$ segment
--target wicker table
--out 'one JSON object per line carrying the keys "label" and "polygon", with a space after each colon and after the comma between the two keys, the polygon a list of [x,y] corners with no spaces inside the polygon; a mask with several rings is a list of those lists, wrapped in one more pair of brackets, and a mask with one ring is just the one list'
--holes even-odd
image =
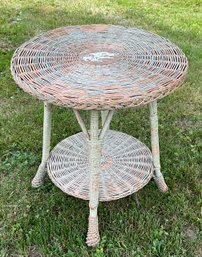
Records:
{"label": "wicker table", "polygon": [[[44,101],[44,116],[42,161],[32,182],[32,186],[37,187],[43,183],[46,165],[51,179],[60,189],[69,194],[89,201],[90,210],[87,243],[90,247],[96,245],[99,241],[98,219],[97,212],[98,202],[119,199],[135,192],[144,186],[153,176],[159,189],[164,193],[168,189],[160,169],[157,106],[157,99],[164,97],[182,84],[188,69],[187,59],[179,48],[166,39],[152,33],[136,28],[127,28],[110,25],[84,25],[59,28],[42,34],[26,42],[15,51],[11,64],[12,74],[17,84],[25,91]],[[150,116],[152,155],[148,148],[138,140],[130,136],[120,132],[110,130],[109,126],[115,109],[133,107],[149,103]],[[62,141],[50,152],[51,122],[51,104],[72,108],[80,125],[82,132],[72,136]],[[85,126],[79,111],[79,110],[90,110],[90,130]],[[99,111],[101,111],[102,125],[99,127]]]}

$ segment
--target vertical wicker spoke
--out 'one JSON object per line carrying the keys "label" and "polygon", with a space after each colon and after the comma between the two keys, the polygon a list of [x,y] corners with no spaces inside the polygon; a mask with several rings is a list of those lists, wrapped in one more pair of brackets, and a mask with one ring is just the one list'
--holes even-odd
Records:
{"label": "vertical wicker spoke", "polygon": [[46,173],[45,169],[46,167],[46,163],[49,156],[50,148],[51,130],[51,104],[45,102],[44,105],[44,111],[43,130],[43,143],[42,156],[42,160],[40,165],[35,176],[32,181],[32,186],[34,187],[38,187],[43,184],[44,178]]}
{"label": "vertical wicker spoke", "polygon": [[106,120],[106,118],[109,112],[108,110],[104,111],[101,111],[102,127],[103,126]]}
{"label": "vertical wicker spoke", "polygon": [[103,126],[101,131],[99,135],[99,139],[103,139],[106,132],[109,127],[111,121],[113,116],[114,112],[113,110],[110,110],[107,115]]}
{"label": "vertical wicker spoke", "polygon": [[158,125],[157,105],[157,101],[156,101],[149,103],[150,117],[151,135],[151,143],[153,160],[154,168],[154,178],[157,185],[160,191],[165,192],[169,189],[168,188],[166,184],[163,176],[160,170],[160,157],[159,144]]}
{"label": "vertical wicker spoke", "polygon": [[78,110],[73,109],[74,112],[78,122],[83,132],[86,136],[89,140],[89,134],[86,127],[84,122]]}

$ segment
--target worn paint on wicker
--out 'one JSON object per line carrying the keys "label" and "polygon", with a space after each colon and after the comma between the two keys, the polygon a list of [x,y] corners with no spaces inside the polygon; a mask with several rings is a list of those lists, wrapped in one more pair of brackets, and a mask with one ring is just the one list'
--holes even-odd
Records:
{"label": "worn paint on wicker", "polygon": [[[121,132],[110,130],[108,130],[103,139],[100,167],[99,184],[99,201],[110,201],[119,199],[128,196],[144,187],[150,180],[153,176],[153,172],[152,155],[149,149],[141,142],[133,137]],[[55,185],[67,194],[86,200],[90,199],[89,195],[90,173],[88,162],[89,162],[89,152],[88,141],[84,133],[80,132],[65,139],[55,146],[51,153],[47,166],[49,176]]]}
{"label": "worn paint on wicker", "polygon": [[42,160],[40,165],[35,176],[32,181],[32,186],[34,187],[38,187],[42,185],[44,181],[44,179],[46,172],[46,163],[49,156],[50,150],[51,131],[51,104],[50,104],[46,102],[44,104],[44,114],[43,133],[43,141],[42,156]]}
{"label": "worn paint on wicker", "polygon": [[153,159],[154,169],[154,178],[157,185],[160,191],[165,192],[169,189],[168,188],[166,184],[163,176],[160,169],[161,169],[160,164],[160,157],[159,144],[158,125],[157,105],[157,101],[154,101],[149,104],[150,116],[151,135],[151,143]]}
{"label": "worn paint on wicker", "polygon": [[90,210],[89,219],[89,224],[86,242],[87,242],[88,246],[92,246],[96,245],[99,241],[100,237],[99,238],[98,222],[98,218],[97,211],[99,199],[99,182],[100,172],[101,150],[101,140],[99,140],[99,115],[97,110],[93,110],[91,111],[90,122],[90,140],[88,144],[89,144],[89,169],[90,173],[89,194],[89,206]]}
{"label": "worn paint on wicker", "polygon": [[89,224],[88,229],[86,242],[88,246],[95,246],[99,243],[100,239],[99,231],[98,216],[94,217],[89,216]]}
{"label": "worn paint on wicker", "polygon": [[[163,192],[167,191],[167,187],[160,169],[157,109],[156,99],[163,97],[182,84],[188,69],[187,59],[181,50],[167,39],[141,29],[100,24],[65,27],[53,30],[37,36],[25,43],[16,50],[11,61],[11,72],[16,83],[25,91],[46,102],[44,108],[43,149],[42,162],[31,184],[36,187],[42,184],[45,174],[45,168],[50,149],[51,109],[50,103],[73,108],[78,121],[84,133],[80,133],[64,140],[55,147],[48,162],[48,173],[54,183],[66,193],[83,199],[90,200],[89,206],[90,210],[87,244],[93,246],[99,242],[98,218],[97,213],[98,200],[107,201],[118,199],[131,194],[146,185],[153,175],[153,164],[155,169],[155,180],[159,188]],[[108,130],[113,112],[102,113],[102,120],[103,129],[99,133],[98,126],[98,110],[108,110],[138,106],[150,102],[150,114],[152,149],[153,159],[147,147],[137,140],[123,133]],[[78,111],[79,109],[92,110],[90,136]],[[103,140],[103,148],[101,149],[101,140]]]}
{"label": "worn paint on wicker", "polygon": [[188,65],[186,57],[178,47],[166,39],[150,32],[141,29],[133,28],[126,28],[119,26],[100,24],[98,25],[88,25],[64,27],[47,32],[35,37],[22,45],[14,53],[11,64],[11,68],[12,74],[17,84],[25,91],[44,101],[76,109],[97,109],[104,110],[118,108],[131,107],[148,103],[155,99],[160,98],[171,92],[182,83],[187,72]]}

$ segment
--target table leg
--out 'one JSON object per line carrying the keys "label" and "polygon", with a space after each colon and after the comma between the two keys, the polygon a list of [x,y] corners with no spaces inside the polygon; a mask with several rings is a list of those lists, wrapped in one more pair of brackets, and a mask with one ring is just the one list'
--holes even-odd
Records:
{"label": "table leg", "polygon": [[44,179],[46,172],[46,163],[49,156],[50,150],[51,129],[51,104],[50,104],[46,102],[44,104],[44,111],[43,130],[43,143],[42,156],[42,160],[40,165],[35,176],[32,181],[32,187],[34,187],[36,188],[42,185],[44,181]]}
{"label": "table leg", "polygon": [[156,183],[158,187],[161,192],[166,192],[168,189],[163,176],[160,169],[160,157],[159,144],[158,125],[157,105],[157,101],[152,101],[154,102],[149,103],[150,117],[151,135],[151,141],[152,151],[154,170],[154,178]]}
{"label": "table leg", "polygon": [[98,217],[97,212],[99,197],[99,172],[100,168],[101,148],[101,140],[99,140],[99,114],[97,110],[92,110],[91,112],[90,123],[90,137],[89,146],[90,150],[89,154],[90,176],[90,194],[89,199],[90,197],[89,206],[90,210],[88,232],[86,242],[88,246],[94,246],[99,243],[100,238],[99,234],[98,223]]}

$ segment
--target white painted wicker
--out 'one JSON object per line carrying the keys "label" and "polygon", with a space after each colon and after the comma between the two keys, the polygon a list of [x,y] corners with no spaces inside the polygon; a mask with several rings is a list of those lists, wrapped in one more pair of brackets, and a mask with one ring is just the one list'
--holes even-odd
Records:
{"label": "white painted wicker", "polygon": [[[157,105],[157,99],[161,98],[170,93],[182,84],[188,71],[188,65],[187,58],[180,49],[168,40],[150,32],[135,28],[131,28],[102,24],[59,28],[42,34],[26,42],[15,51],[11,63],[11,72],[17,84],[25,91],[44,101],[43,151],[41,164],[32,182],[32,186],[37,187],[43,184],[47,164],[49,176],[56,185],[67,194],[87,200],[90,208],[87,241],[88,246],[94,246],[100,241],[97,210],[99,201],[107,201],[119,199],[137,191],[147,184],[153,175],[159,190],[165,193],[168,189],[160,169]],[[115,109],[132,107],[149,103],[150,115],[152,155],[148,148],[138,140],[123,133],[109,130],[111,120]],[[83,132],[72,136],[59,143],[53,150],[49,159],[51,132],[51,103],[72,108]],[[90,132],[86,127],[79,112],[80,109],[91,110]],[[106,110],[102,115],[102,128],[99,132],[99,115],[98,110]]]}
{"label": "white painted wicker", "polygon": [[[147,184],[153,175],[152,156],[149,149],[141,142],[133,137],[121,132],[108,130],[103,140],[101,163],[99,178],[99,201],[109,201],[118,199],[134,193]],[[66,139],[59,143],[52,151],[49,159],[47,165],[49,175],[54,184],[67,194],[86,200],[89,200],[89,187],[90,183],[89,160],[89,145],[85,135],[81,132]]]}

